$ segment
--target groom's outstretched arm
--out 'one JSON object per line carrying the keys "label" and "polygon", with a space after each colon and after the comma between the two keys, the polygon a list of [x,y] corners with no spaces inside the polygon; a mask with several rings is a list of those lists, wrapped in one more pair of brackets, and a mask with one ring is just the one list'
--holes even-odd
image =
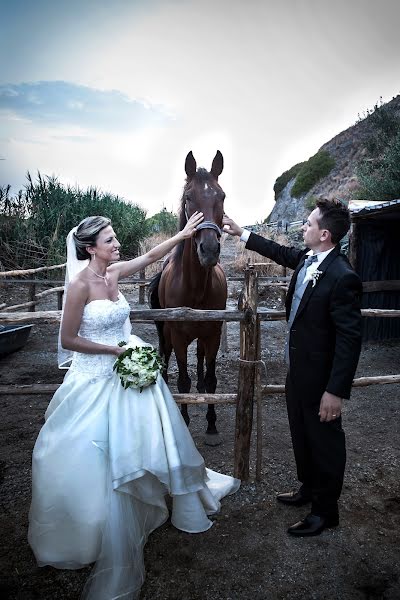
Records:
{"label": "groom's outstretched arm", "polygon": [[246,248],[250,250],[255,251],[261,255],[271,259],[281,265],[295,270],[300,260],[307,250],[300,250],[293,247],[289,247],[282,245],[242,228],[226,215],[223,216],[223,230],[229,234],[235,236],[240,236],[242,240],[246,244]]}

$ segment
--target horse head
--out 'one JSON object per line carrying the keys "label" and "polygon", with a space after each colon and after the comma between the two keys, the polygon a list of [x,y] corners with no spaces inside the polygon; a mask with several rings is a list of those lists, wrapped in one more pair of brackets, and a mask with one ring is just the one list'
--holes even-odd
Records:
{"label": "horse head", "polygon": [[219,149],[213,160],[210,172],[202,168],[197,169],[196,161],[191,151],[187,155],[185,163],[185,169],[187,180],[184,190],[182,201],[181,221],[183,225],[196,210],[204,213],[204,220],[197,228],[197,232],[193,238],[200,264],[204,267],[211,267],[217,264],[220,252],[220,242],[225,194],[218,183],[218,177],[223,169],[223,157]]}

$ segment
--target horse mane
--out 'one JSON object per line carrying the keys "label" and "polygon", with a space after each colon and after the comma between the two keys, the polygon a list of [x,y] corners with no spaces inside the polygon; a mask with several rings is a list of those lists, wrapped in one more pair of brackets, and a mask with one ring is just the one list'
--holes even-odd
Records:
{"label": "horse mane", "polygon": [[[209,172],[204,168],[199,168],[191,180],[186,179],[186,182],[184,186],[182,196],[180,201],[179,216],[179,232],[185,227],[187,221],[185,213],[185,193],[189,184],[193,182],[200,183],[208,181],[214,179],[210,172]],[[176,246],[172,253],[172,258],[180,259],[183,253],[185,239]]]}

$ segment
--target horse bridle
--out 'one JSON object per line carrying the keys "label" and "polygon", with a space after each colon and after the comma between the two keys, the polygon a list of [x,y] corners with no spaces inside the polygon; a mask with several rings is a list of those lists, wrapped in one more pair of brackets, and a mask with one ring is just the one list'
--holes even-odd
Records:
{"label": "horse bridle", "polygon": [[[216,231],[218,237],[221,237],[222,233],[222,232],[219,226],[215,223],[211,221],[204,221],[197,225],[196,228],[196,233],[201,230],[204,229],[211,229],[215,231]],[[185,203],[185,208],[184,210],[187,221],[189,220],[189,216],[188,216],[186,204]]]}

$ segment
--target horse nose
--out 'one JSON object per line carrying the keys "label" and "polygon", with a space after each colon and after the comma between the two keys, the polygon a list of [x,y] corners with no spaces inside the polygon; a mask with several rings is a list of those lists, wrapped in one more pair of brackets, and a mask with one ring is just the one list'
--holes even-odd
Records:
{"label": "horse nose", "polygon": [[198,256],[201,266],[206,267],[215,266],[218,262],[220,250],[220,245],[219,241],[215,239],[211,240],[201,240],[198,245]]}
{"label": "horse nose", "polygon": [[205,244],[204,242],[200,242],[199,246],[201,254],[215,253],[219,254],[220,250],[220,243],[217,239],[214,243],[210,244],[211,243]]}

